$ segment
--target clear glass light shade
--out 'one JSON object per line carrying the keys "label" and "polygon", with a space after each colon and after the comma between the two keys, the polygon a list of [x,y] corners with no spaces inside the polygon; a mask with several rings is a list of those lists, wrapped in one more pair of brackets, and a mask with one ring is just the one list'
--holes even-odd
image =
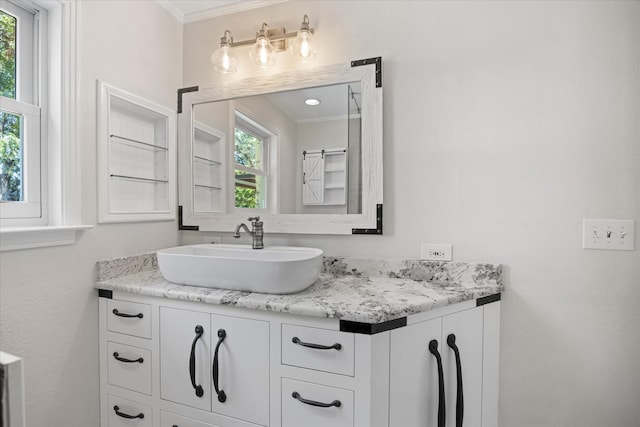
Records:
{"label": "clear glass light shade", "polygon": [[290,53],[297,59],[301,60],[303,62],[313,61],[317,56],[317,46],[313,34],[309,30],[301,29],[297,34],[296,38],[290,43]]}
{"label": "clear glass light shade", "polygon": [[237,70],[238,60],[236,56],[232,53],[230,47],[227,45],[223,45],[211,55],[211,61],[213,65],[215,70],[222,73],[235,73]]}
{"label": "clear glass light shade", "polygon": [[262,68],[267,68],[275,66],[277,55],[275,49],[272,45],[267,37],[258,37],[255,44],[252,48],[249,53],[250,58],[254,63]]}

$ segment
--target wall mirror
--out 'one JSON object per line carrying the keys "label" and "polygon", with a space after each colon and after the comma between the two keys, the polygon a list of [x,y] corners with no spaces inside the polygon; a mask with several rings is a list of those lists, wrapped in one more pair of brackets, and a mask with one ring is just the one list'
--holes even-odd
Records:
{"label": "wall mirror", "polygon": [[260,215],[267,233],[339,234],[382,234],[382,99],[381,58],[372,58],[343,65],[307,70],[297,70],[232,82],[209,88],[186,88],[179,90],[178,141],[179,192],[180,229],[221,232],[231,232],[237,223],[246,221],[247,217]]}

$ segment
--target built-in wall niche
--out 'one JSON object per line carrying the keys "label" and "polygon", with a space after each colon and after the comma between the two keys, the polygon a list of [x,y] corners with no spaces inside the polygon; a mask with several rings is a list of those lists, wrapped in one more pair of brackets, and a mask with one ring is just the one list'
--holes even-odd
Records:
{"label": "built-in wall niche", "polygon": [[104,82],[98,81],[99,101],[98,140],[98,199],[99,223],[131,222],[175,219],[176,181],[176,119],[175,112],[167,108],[117,88]]}
{"label": "built-in wall niche", "polygon": [[335,148],[331,149],[325,149],[307,150],[303,152],[303,205],[345,205],[347,201],[347,152],[346,148]]}
{"label": "built-in wall niche", "polygon": [[225,176],[224,171],[225,147],[226,141],[224,133],[201,123],[195,122],[193,128],[193,197],[195,213],[212,212],[222,212],[226,209],[225,202]]}

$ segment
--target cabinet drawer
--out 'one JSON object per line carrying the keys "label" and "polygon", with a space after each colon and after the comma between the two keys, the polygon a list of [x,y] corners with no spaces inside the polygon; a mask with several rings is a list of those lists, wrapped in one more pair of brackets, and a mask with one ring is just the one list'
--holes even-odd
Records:
{"label": "cabinet drawer", "polygon": [[[352,427],[354,423],[354,391],[342,389],[284,378],[282,378],[282,427],[324,427],[328,426],[335,427]],[[327,407],[315,406],[311,403],[328,405],[333,404]],[[307,400],[306,404],[299,399]]]}
{"label": "cabinet drawer", "polygon": [[160,427],[215,427],[211,424],[210,424],[174,414],[166,411],[161,411],[160,416],[161,420]]}
{"label": "cabinet drawer", "polygon": [[[282,364],[295,366],[350,376],[354,376],[354,349],[355,339],[352,333],[282,324]],[[334,348],[315,348],[319,346]]]}
{"label": "cabinet drawer", "polygon": [[108,372],[108,383],[117,386],[129,389],[138,392],[151,395],[151,351],[146,349],[121,344],[113,342],[107,342],[107,348],[108,354],[107,358],[108,362],[107,366]]}
{"label": "cabinet drawer", "polygon": [[108,427],[153,427],[152,416],[152,411],[150,406],[136,402],[113,395],[108,395],[108,409],[109,413],[108,418]]}
{"label": "cabinet drawer", "polygon": [[151,338],[151,323],[150,314],[151,312],[150,305],[125,301],[115,300],[108,300],[107,305],[107,329],[111,331],[149,339]]}
{"label": "cabinet drawer", "polygon": [[216,420],[215,420],[210,423],[175,414],[162,410],[160,412],[160,427],[261,427],[256,424],[249,423],[232,418],[215,415]]}

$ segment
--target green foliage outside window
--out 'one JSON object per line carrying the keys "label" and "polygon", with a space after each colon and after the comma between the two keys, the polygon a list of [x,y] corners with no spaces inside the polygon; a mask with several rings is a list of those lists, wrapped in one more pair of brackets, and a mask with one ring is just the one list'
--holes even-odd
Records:
{"label": "green foliage outside window", "polygon": [[[240,185],[236,181],[235,190],[235,206],[242,208],[257,208],[257,193],[256,188],[252,187],[248,187]],[[240,171],[236,170],[235,173],[236,177],[240,175],[244,175],[244,173]]]}
{"label": "green foliage outside window", "polygon": [[[259,138],[237,127],[235,129],[235,140],[234,163],[255,169],[262,169],[262,153],[263,141]],[[261,195],[256,186],[256,176],[236,169],[235,174],[236,178],[235,191],[235,206],[241,208],[261,208],[263,204],[259,202]],[[247,184],[247,178],[252,182],[252,184]]]}
{"label": "green foliage outside window", "polygon": [[[22,158],[20,134],[20,116],[0,111],[0,201],[22,201],[21,193],[22,170]],[[16,19],[10,15],[0,11],[0,96],[16,99]]]}

